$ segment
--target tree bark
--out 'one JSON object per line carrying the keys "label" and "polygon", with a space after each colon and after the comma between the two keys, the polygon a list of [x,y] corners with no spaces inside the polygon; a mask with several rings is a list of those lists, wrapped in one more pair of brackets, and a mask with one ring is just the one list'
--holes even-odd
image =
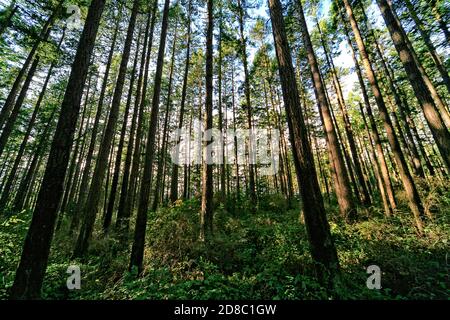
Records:
{"label": "tree bark", "polygon": [[398,140],[396,135],[390,118],[376,77],[372,66],[356,20],[353,13],[353,10],[348,0],[343,0],[344,4],[356,41],[366,73],[368,79],[372,89],[384,126],[390,146],[392,150],[400,175],[404,187],[407,195],[409,206],[414,216],[417,229],[421,236],[423,233],[423,228],[422,217],[424,213],[422,203],[417,188],[407,165]]}
{"label": "tree bark", "polygon": [[0,129],[2,128],[10,113],[16,99],[17,93],[19,91],[22,80],[28,68],[32,62],[39,47],[40,43],[47,40],[49,36],[51,31],[51,27],[56,19],[58,12],[62,5],[62,1],[60,1],[56,8],[52,13],[43,26],[38,38],[34,43],[26,59],[15,80],[2,108],[0,112]]}
{"label": "tree bark", "polygon": [[[256,159],[256,150],[254,132],[253,133],[252,115],[253,111],[252,110],[251,97],[250,80],[248,68],[247,49],[247,39],[245,38],[244,31],[245,24],[244,21],[244,10],[242,4],[242,0],[237,1],[238,10],[238,14],[240,37],[240,55],[243,63],[244,69],[244,79],[245,103],[245,108],[247,117],[247,121],[248,129],[250,132],[248,143],[249,157],[249,164],[248,168],[249,176],[249,193],[252,201],[256,206],[257,200],[256,187],[255,183]],[[252,208],[256,208],[253,205]]]}
{"label": "tree bark", "polygon": [[323,122],[324,130],[328,138],[328,145],[331,157],[331,161],[334,166],[336,171],[337,181],[335,181],[335,188],[338,194],[338,200],[341,213],[346,219],[352,220],[356,218],[356,214],[354,201],[347,171],[338,139],[330,111],[330,107],[328,103],[323,82],[321,77],[320,72],[305,20],[301,1],[298,1],[299,21],[304,43],[311,72],[315,95],[323,118]]}
{"label": "tree bark", "polygon": [[11,299],[32,299],[39,298],[44,275],[47,264],[57,211],[58,204],[63,191],[64,180],[80,106],[84,83],[87,75],[89,64],[105,2],[104,0],[93,0],[90,6],[83,32],[80,39],[72,70],[70,75],[50,153],[45,172],[37,199],[31,224],[28,230],[20,261],[11,291]]}
{"label": "tree bark", "polygon": [[0,136],[0,158],[2,154],[9,138],[14,128],[14,126],[19,115],[20,111],[23,104],[27,95],[28,89],[31,83],[38,66],[40,58],[39,56],[36,56],[31,66],[20,93],[14,106],[9,117],[8,118]]}
{"label": "tree bark", "polygon": [[[141,62],[141,66],[145,65],[143,77],[140,74],[140,80],[138,80],[138,90],[142,90],[136,96],[136,103],[135,108],[139,107],[137,124],[134,141],[134,145],[129,143],[130,149],[128,152],[131,158],[131,170],[129,174],[125,168],[123,185],[119,202],[117,225],[118,228],[123,228],[126,232],[129,227],[129,219],[132,215],[133,201],[135,196],[136,184],[140,170],[141,150],[142,141],[144,137],[144,117],[145,109],[147,106],[147,93],[150,58],[152,47],[157,8],[157,1],[154,1],[152,10],[151,21],[149,15],[146,27],[144,46],[147,50],[143,50]],[[129,141],[133,141],[132,136]],[[142,84],[142,89],[139,85]]]}
{"label": "tree bark", "polygon": [[94,225],[96,218],[101,190],[105,175],[108,163],[108,159],[120,110],[120,106],[131,48],[140,4],[140,0],[135,0],[133,4],[124,47],[112,103],[110,112],[102,141],[98,155],[86,204],[84,208],[84,218],[74,251],[74,256],[79,257],[85,254],[88,248]]}
{"label": "tree bark", "polygon": [[[199,237],[201,241],[209,241],[213,232],[213,166],[211,156],[211,151],[212,139],[211,134],[206,133],[203,138],[203,153],[202,188],[202,198],[200,217],[200,233]],[[205,128],[206,132],[212,129],[213,125],[212,111],[213,107],[213,35],[214,27],[213,4],[213,0],[207,0],[207,8],[208,16],[206,42],[206,74],[205,117]],[[250,111],[249,99],[247,97],[247,107]],[[253,193],[254,189],[251,190],[252,197],[254,197]],[[242,40],[242,31],[241,33],[241,42]],[[246,62],[244,62],[244,70],[245,66]]]}
{"label": "tree bark", "polygon": [[8,16],[6,17],[4,22],[0,25],[0,35],[1,37],[6,30],[11,24],[12,19],[17,11],[18,10],[18,6],[14,3],[6,10],[9,10]]}
{"label": "tree bark", "polygon": [[160,150],[160,158],[158,162],[158,167],[157,171],[156,180],[152,209],[153,213],[157,208],[161,199],[161,195],[160,193],[161,189],[164,193],[164,182],[161,187],[161,181],[164,171],[166,159],[168,127],[169,122],[172,103],[171,96],[172,92],[173,80],[173,76],[175,60],[176,45],[177,37],[177,26],[175,26],[174,36],[173,41],[171,58],[171,62],[169,74],[168,92],[167,95],[166,107],[164,119],[164,126],[162,136],[162,142]]}
{"label": "tree bark", "polygon": [[119,31],[121,13],[121,8],[119,8],[119,15],[118,15],[108,56],[106,64],[104,76],[98,100],[97,110],[92,129],[89,146],[81,179],[80,190],[77,201],[77,208],[73,214],[70,230],[73,231],[78,231],[79,224],[85,204],[89,188],[89,180],[94,153],[96,146],[98,133],[100,124],[100,120],[102,116],[106,92],[108,84],[108,81],[116,44]]}
{"label": "tree bark", "polygon": [[[180,111],[178,125],[178,130],[182,129],[184,119],[185,107],[187,91],[187,85],[190,63],[191,34],[191,26],[192,4],[191,0],[189,1],[187,29],[188,27],[187,35],[187,39],[185,65],[183,80],[182,95],[181,93]],[[179,137],[176,143],[175,160],[172,166],[171,184],[170,191],[170,198],[171,202],[175,202],[178,198],[178,172],[179,168],[178,164],[179,156],[179,146],[181,137]]]}
{"label": "tree bark", "polygon": [[145,154],[144,171],[141,183],[141,188],[138,201],[138,209],[131,255],[130,260],[130,271],[136,268],[139,275],[143,269],[143,264],[145,241],[145,234],[147,222],[147,215],[149,204],[149,198],[151,187],[153,162],[155,150],[155,137],[158,119],[161,87],[161,79],[163,70],[164,58],[166,43],[168,24],[169,8],[170,0],[165,0],[161,27],[160,44],[155,75],[151,114]]}
{"label": "tree bark", "polygon": [[317,178],[311,147],[308,143],[308,136],[300,106],[299,96],[288,42],[283,19],[280,0],[269,0],[270,14],[282,88],[288,123],[291,138],[295,165],[302,198],[305,222],[313,260],[316,262],[317,271],[320,281],[329,286],[332,282],[332,278],[336,275],[339,269],[339,264],[337,255],[331,235]]}
{"label": "tree bark", "polygon": [[122,153],[124,148],[126,132],[127,132],[129,114],[132,101],[134,85],[140,49],[140,39],[141,35],[138,31],[137,45],[136,43],[135,56],[131,76],[124,115],[123,114],[123,119],[120,136],[115,161],[113,176],[111,184],[111,189],[109,193],[109,197],[107,201],[108,202],[103,221],[103,229],[104,233],[107,233],[111,224],[116,198],[117,191],[119,183],[119,179],[122,160]]}
{"label": "tree bark", "polygon": [[430,91],[429,91],[418,66],[409,47],[405,38],[405,33],[402,27],[395,18],[395,14],[391,6],[387,0],[377,0],[381,13],[390,33],[397,51],[400,57],[409,80],[414,90],[415,95],[421,106],[429,127],[432,133],[448,171],[450,171],[450,133],[446,127],[441,116],[438,111]]}

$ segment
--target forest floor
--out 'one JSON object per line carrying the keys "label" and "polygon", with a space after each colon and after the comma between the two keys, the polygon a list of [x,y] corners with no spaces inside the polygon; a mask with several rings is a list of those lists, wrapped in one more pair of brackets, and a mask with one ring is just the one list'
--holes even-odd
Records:
{"label": "forest floor", "polygon": [[[84,260],[70,260],[74,238],[68,236],[68,220],[55,235],[44,284],[44,299],[337,299],[448,299],[450,295],[449,271],[450,225],[450,192],[436,189],[430,192],[425,204],[433,213],[435,221],[426,221],[425,237],[416,236],[411,216],[402,202],[395,217],[385,218],[378,207],[360,210],[358,222],[351,225],[344,223],[339,216],[336,203],[326,204],[331,228],[339,256],[342,274],[340,285],[330,294],[316,282],[309,252],[306,232],[297,207],[289,208],[282,196],[270,195],[261,198],[257,212],[251,214],[249,202],[241,201],[233,208],[232,201],[215,209],[215,234],[209,246],[198,242],[198,212],[201,203],[196,199],[175,203],[172,207],[159,209],[156,213],[149,213],[145,257],[145,268],[142,278],[128,272],[129,247],[113,233],[105,237],[96,232],[88,255]],[[26,230],[31,218],[31,212],[25,211],[18,215],[0,219],[0,299],[7,299],[7,290],[12,284]],[[382,271],[381,290],[369,290],[366,285],[368,275],[366,270],[369,265],[378,265]],[[66,286],[68,265],[79,265],[81,270],[81,289],[69,291]]]}

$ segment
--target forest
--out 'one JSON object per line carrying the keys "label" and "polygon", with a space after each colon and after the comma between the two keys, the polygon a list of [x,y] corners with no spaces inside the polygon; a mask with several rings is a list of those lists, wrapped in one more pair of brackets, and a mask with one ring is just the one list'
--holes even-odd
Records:
{"label": "forest", "polygon": [[450,107],[450,1],[439,0],[0,0],[0,300],[447,300],[450,296]]}

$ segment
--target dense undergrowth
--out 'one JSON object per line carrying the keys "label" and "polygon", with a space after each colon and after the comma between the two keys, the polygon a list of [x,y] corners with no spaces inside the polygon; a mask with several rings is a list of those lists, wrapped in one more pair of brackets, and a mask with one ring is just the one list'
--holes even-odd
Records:
{"label": "dense undergrowth", "polygon": [[[70,260],[74,239],[67,236],[68,221],[64,223],[61,230],[55,235],[43,290],[43,297],[47,299],[448,299],[450,290],[448,252],[450,236],[450,194],[435,189],[430,194],[426,204],[434,216],[433,221],[426,221],[425,237],[420,238],[416,235],[410,214],[406,208],[401,208],[393,218],[385,218],[379,208],[373,207],[359,211],[359,221],[351,225],[344,223],[337,214],[334,203],[328,204],[329,219],[339,256],[342,273],[341,280],[333,292],[326,292],[315,279],[304,226],[297,207],[289,207],[285,200],[276,194],[262,197],[256,213],[251,213],[250,203],[240,201],[233,205],[233,200],[217,207],[215,211],[215,234],[209,246],[198,242],[198,222],[199,201],[195,199],[183,202],[179,201],[169,208],[163,208],[149,215],[145,256],[145,270],[141,278],[127,271],[129,255],[129,248],[114,233],[104,237],[99,233],[94,235],[89,254],[84,260]],[[0,221],[0,298],[7,299],[7,290],[12,284],[23,241],[31,216],[30,212],[25,211]],[[70,291],[66,288],[67,270],[68,265],[80,265],[82,278],[81,290]],[[370,265],[378,265],[382,272],[382,290],[369,290],[366,286],[367,275],[366,268]]]}

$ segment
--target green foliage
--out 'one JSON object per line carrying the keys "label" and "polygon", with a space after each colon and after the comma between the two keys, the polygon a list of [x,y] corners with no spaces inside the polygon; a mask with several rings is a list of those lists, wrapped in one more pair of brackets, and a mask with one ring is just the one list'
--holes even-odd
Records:
{"label": "green foliage", "polygon": [[6,289],[12,285],[14,279],[15,269],[19,261],[22,244],[30,221],[30,212],[25,211],[17,215],[13,215],[8,218],[0,219],[0,299],[3,299],[7,297],[7,293]]}
{"label": "green foliage", "polygon": [[[342,273],[332,292],[328,292],[316,280],[305,228],[299,215],[300,208],[290,209],[281,195],[268,195],[260,198],[258,212],[253,214],[246,207],[247,200],[243,198],[234,204],[234,211],[228,211],[225,205],[218,205],[215,214],[214,236],[208,244],[198,241],[200,200],[196,199],[178,202],[149,215],[145,255],[145,267],[142,277],[137,277],[135,272],[128,272],[129,247],[113,233],[107,236],[95,235],[86,260],[73,261],[70,257],[73,240],[66,235],[65,224],[56,235],[44,283],[43,294],[44,299],[333,299],[442,299],[448,296],[449,284],[446,257],[449,238],[448,195],[437,187],[434,191],[442,196],[433,198],[435,218],[427,223],[426,234],[422,239],[416,236],[410,213],[400,211],[395,217],[388,219],[371,209],[368,213],[370,219],[350,225],[345,224],[333,210],[329,210],[331,229],[339,255]],[[1,275],[0,298],[7,298],[7,288],[11,286],[23,241],[30,218],[30,213],[26,211],[2,221],[0,227],[0,268]],[[382,269],[382,290],[369,290],[366,286],[367,277],[366,268],[374,263]],[[81,290],[70,291],[66,288],[67,270],[68,265],[79,265],[82,273]]]}

